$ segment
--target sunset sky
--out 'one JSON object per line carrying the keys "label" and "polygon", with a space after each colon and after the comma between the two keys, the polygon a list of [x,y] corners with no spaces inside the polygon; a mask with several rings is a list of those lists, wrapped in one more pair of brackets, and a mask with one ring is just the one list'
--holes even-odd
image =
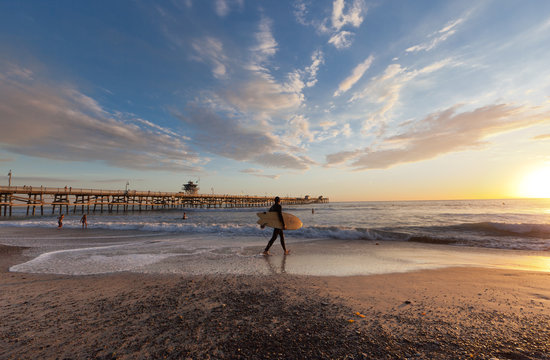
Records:
{"label": "sunset sky", "polygon": [[500,198],[549,195],[550,181],[550,1],[433,1],[304,0],[288,1],[218,0],[126,1],[27,1],[5,0],[0,2],[0,185],[7,185],[10,168],[13,173],[13,185],[65,186],[122,190],[128,180],[131,189],[177,191],[185,181],[200,179],[201,193],[312,196],[324,195],[333,201],[378,200]]}

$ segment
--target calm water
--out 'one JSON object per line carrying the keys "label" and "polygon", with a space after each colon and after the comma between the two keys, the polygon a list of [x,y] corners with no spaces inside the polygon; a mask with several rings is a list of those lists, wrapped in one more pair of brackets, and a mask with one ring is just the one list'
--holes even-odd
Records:
{"label": "calm water", "polygon": [[[301,230],[287,232],[288,241],[298,242],[316,239],[414,242],[488,248],[550,251],[550,199],[532,200],[481,200],[457,201],[364,202],[333,203],[308,206],[283,206],[284,211],[295,214],[302,219],[304,226]],[[219,239],[220,247],[235,238],[241,243],[263,241],[270,236],[270,229],[261,230],[256,223],[256,212],[266,209],[185,209],[189,219],[181,220],[182,210],[152,211],[139,213],[89,214],[89,228],[116,230],[130,230],[168,234],[174,237],[193,235],[211,235]],[[34,217],[19,216],[11,218],[0,218],[0,230],[4,226],[51,228],[56,226],[56,216]],[[65,216],[64,227],[78,228],[81,214]]]}

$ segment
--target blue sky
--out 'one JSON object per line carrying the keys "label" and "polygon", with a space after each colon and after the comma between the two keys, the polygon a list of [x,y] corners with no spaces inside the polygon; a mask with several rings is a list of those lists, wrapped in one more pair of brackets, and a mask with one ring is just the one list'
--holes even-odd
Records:
{"label": "blue sky", "polygon": [[198,0],[164,1],[1,1],[0,7],[0,181],[7,183],[7,173],[12,168],[14,184],[108,188],[123,188],[127,180],[134,189],[177,191],[185,181],[200,179],[201,192],[327,196],[335,200],[446,199],[521,196],[522,176],[548,165],[550,145],[550,1],[377,1],[357,0],[303,1]]}

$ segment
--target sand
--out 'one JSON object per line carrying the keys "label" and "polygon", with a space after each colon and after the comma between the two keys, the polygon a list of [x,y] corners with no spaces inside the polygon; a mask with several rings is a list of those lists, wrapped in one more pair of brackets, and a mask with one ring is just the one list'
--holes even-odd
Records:
{"label": "sand", "polygon": [[550,273],[464,267],[380,275],[339,277],[333,276],[302,276],[279,273],[268,275],[216,275],[200,276],[123,273],[81,276],[24,274],[7,272],[9,266],[26,260],[21,248],[0,245],[0,359],[140,359],[157,358],[180,359],[469,359],[550,359]]}

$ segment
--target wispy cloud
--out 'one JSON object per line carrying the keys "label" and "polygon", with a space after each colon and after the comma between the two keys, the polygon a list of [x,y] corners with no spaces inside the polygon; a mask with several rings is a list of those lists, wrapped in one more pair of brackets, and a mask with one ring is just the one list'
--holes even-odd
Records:
{"label": "wispy cloud", "polygon": [[354,93],[350,101],[356,101],[364,98],[368,101],[375,104],[380,104],[377,110],[370,113],[368,117],[365,119],[363,129],[367,131],[378,125],[383,125],[388,119],[387,117],[398,103],[402,89],[411,81],[417,77],[430,74],[447,66],[454,65],[450,58],[430,64],[420,69],[410,69],[402,67],[400,64],[390,64],[381,75],[372,78],[370,82],[360,91]]}
{"label": "wispy cloud", "polygon": [[233,7],[236,6],[242,9],[242,8],[244,4],[244,0],[216,0],[214,5],[216,14],[221,17],[224,17],[228,15]]}
{"label": "wispy cloud", "polygon": [[550,134],[542,134],[540,135],[539,135],[532,137],[532,140],[546,140],[550,139]]}
{"label": "wispy cloud", "polygon": [[193,143],[205,151],[214,154],[239,161],[247,161],[270,167],[302,170],[307,169],[314,163],[306,157],[291,154],[287,145],[270,132],[270,128],[263,128],[253,125],[248,125],[241,121],[238,117],[218,114],[211,110],[192,103],[185,114],[175,113],[173,114],[183,121],[193,135]]}
{"label": "wispy cloud", "polygon": [[260,155],[254,158],[254,161],[266,167],[272,167],[288,169],[299,170],[307,170],[311,165],[315,165],[317,163],[307,156],[303,156],[288,153],[278,152],[268,153]]}
{"label": "wispy cloud", "polygon": [[347,48],[351,46],[353,41],[352,40],[354,33],[353,33],[349,31],[341,31],[337,33],[332,35],[329,40],[328,43],[333,45],[334,46],[338,49],[342,49]]}
{"label": "wispy cloud", "polygon": [[266,174],[264,174],[262,170],[258,169],[251,168],[247,168],[247,169],[240,170],[241,173],[249,174],[254,176],[273,179],[277,179],[281,176],[280,175]]}
{"label": "wispy cloud", "polygon": [[326,158],[326,164],[330,166],[344,163],[358,156],[361,152],[361,150],[355,150],[351,151],[343,151],[327,155]]}
{"label": "wispy cloud", "polygon": [[[287,74],[286,81],[277,80],[272,74],[269,64],[270,58],[277,53],[278,44],[271,31],[272,20],[264,16],[259,23],[258,30],[254,35],[257,43],[249,49],[250,60],[242,69],[246,72],[232,82],[231,88],[219,94],[221,98],[240,111],[260,118],[264,118],[278,112],[298,108],[304,99],[302,91],[305,86],[313,86],[316,82],[316,77],[319,67],[323,60],[322,52],[316,51],[312,56],[312,64],[304,70],[294,70]],[[303,82],[303,76],[308,83]]]}
{"label": "wispy cloud", "polygon": [[362,15],[365,10],[365,3],[361,0],[354,0],[352,4],[345,9],[346,7],[345,0],[334,0],[333,4],[332,19],[332,26],[336,31],[340,31],[341,28],[348,25],[358,28],[364,20]]}
{"label": "wispy cloud", "polygon": [[259,30],[255,33],[256,45],[251,48],[252,59],[251,70],[263,70],[263,64],[271,57],[276,54],[278,48],[278,44],[273,35],[271,30],[272,26],[272,20],[266,17],[263,17],[260,22],[259,26]]}
{"label": "wispy cloud", "polygon": [[351,46],[354,33],[348,30],[341,30],[345,27],[352,27],[357,28],[363,23],[363,15],[367,10],[364,1],[360,0],[353,0],[353,2],[346,7],[346,3],[345,0],[334,0],[333,5],[330,30],[326,29],[324,31],[330,31],[332,34],[328,42],[338,49],[346,48]]}
{"label": "wispy cloud", "polygon": [[371,54],[369,57],[355,67],[350,75],[339,84],[338,89],[334,94],[335,97],[338,96],[347,91],[356,83],[358,82],[371,65],[374,59],[374,58]]}
{"label": "wispy cloud", "polygon": [[258,153],[270,152],[279,147],[276,138],[266,131],[262,131],[249,127],[242,123],[236,118],[222,116],[209,109],[201,107],[191,104],[188,109],[187,114],[175,113],[173,114],[184,122],[193,134],[193,140],[196,145],[211,153],[236,160],[248,160]]}
{"label": "wispy cloud", "polygon": [[223,50],[223,45],[220,40],[212,37],[204,37],[206,38],[197,39],[192,42],[192,47],[197,55],[191,59],[211,64],[213,76],[217,78],[225,78],[227,71],[226,63],[228,59]]}
{"label": "wispy cloud", "polygon": [[310,125],[308,120],[305,116],[301,115],[295,115],[289,120],[288,125],[288,130],[284,137],[288,141],[295,143],[304,142],[308,143],[314,141],[314,133],[310,129]]}
{"label": "wispy cloud", "polygon": [[181,137],[171,134],[169,130],[160,131],[158,126],[151,127],[142,121],[135,121],[131,117],[125,118],[121,114],[108,113],[93,99],[73,88],[37,82],[5,77],[0,78],[0,147],[12,153],[57,160],[80,161],[100,161],[112,166],[137,169],[158,169],[172,171],[197,170],[196,164],[200,162],[199,155],[190,150]]}
{"label": "wispy cloud", "polygon": [[241,83],[236,83],[234,88],[226,91],[223,95],[231,104],[237,107],[240,111],[253,113],[255,112],[271,114],[282,110],[286,110],[298,107],[301,103],[303,99],[303,95],[290,84],[279,84],[272,76],[265,74],[252,74],[250,78],[246,81]]}
{"label": "wispy cloud", "polygon": [[306,21],[306,17],[308,13],[307,6],[304,0],[296,0],[293,5],[294,8],[293,13],[297,22],[303,25],[307,25],[309,24],[307,20]]}
{"label": "wispy cloud", "polygon": [[443,42],[456,33],[456,28],[466,20],[466,17],[462,17],[449,22],[443,28],[436,32],[430,35],[428,41],[417,45],[412,46],[406,49],[406,52],[410,52],[429,51],[433,49],[438,45]]}
{"label": "wispy cloud", "polygon": [[317,74],[321,65],[324,63],[324,56],[322,51],[316,49],[311,57],[311,61],[312,61],[311,65],[305,68],[306,80],[306,87],[310,87],[314,86],[317,82]]}
{"label": "wispy cloud", "polygon": [[479,148],[487,144],[487,138],[502,133],[527,127],[550,120],[550,114],[537,113],[534,109],[503,104],[496,104],[478,108],[472,111],[458,112],[461,106],[457,105],[443,111],[431,114],[422,120],[412,125],[410,131],[388,138],[380,149],[372,149],[368,148],[331,154],[326,157],[328,166],[348,162],[350,166],[356,170],[375,169],[383,169],[404,163],[416,162],[434,158],[448,153]]}
{"label": "wispy cloud", "polygon": [[339,49],[343,49],[351,46],[355,33],[350,30],[353,28],[358,28],[362,23],[365,15],[368,9],[363,0],[333,0],[331,15],[323,19],[308,19],[310,3],[302,0],[297,0],[294,4],[294,15],[297,22],[305,26],[312,26],[316,28],[318,32],[330,35],[328,43]]}

